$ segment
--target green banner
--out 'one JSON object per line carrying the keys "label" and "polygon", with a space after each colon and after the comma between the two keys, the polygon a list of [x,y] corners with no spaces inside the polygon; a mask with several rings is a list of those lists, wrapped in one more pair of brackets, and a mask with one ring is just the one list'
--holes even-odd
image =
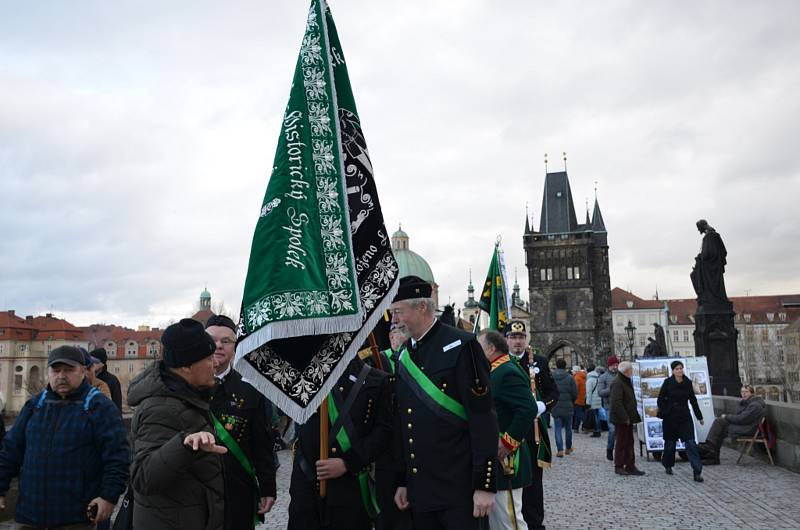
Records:
{"label": "green banner", "polygon": [[510,308],[508,303],[507,288],[507,282],[502,260],[502,256],[499,249],[499,244],[496,244],[494,250],[488,273],[482,291],[481,296],[478,302],[478,306],[489,314],[489,320],[487,329],[494,330],[503,331],[510,317]]}
{"label": "green banner", "polygon": [[312,0],[287,106],[283,118],[275,159],[255,228],[238,327],[235,368],[258,390],[300,424],[315,412],[393,300],[397,290],[399,269],[393,254],[380,207],[373,169],[351,88],[347,65],[331,13],[324,0]]}
{"label": "green banner", "polygon": [[295,71],[290,97],[284,115],[271,174],[254,233],[243,297],[243,329],[253,342],[262,342],[279,338],[357,330],[363,322],[363,311],[360,304],[351,237],[345,178],[340,141],[340,127],[336,89],[332,65],[338,59],[331,49],[323,2],[314,1],[309,12],[308,21]]}

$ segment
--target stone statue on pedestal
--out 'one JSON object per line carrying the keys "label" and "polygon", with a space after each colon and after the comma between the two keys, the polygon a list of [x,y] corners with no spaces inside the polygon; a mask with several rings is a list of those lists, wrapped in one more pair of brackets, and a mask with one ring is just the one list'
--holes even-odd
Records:
{"label": "stone statue on pedestal", "polygon": [[696,224],[698,231],[704,234],[700,253],[695,257],[695,265],[691,273],[692,284],[697,295],[698,307],[707,307],[711,306],[724,307],[731,306],[726,293],[724,280],[727,252],[721,236],[702,218]]}
{"label": "stone statue on pedestal", "polygon": [[703,236],[701,250],[695,259],[695,265],[690,276],[697,298],[697,311],[695,315],[695,355],[706,356],[711,380],[712,393],[718,395],[738,395],[741,383],[738,367],[737,331],[735,328],[733,306],[727,296],[724,280],[727,252],[721,236],[702,218],[696,224],[698,230]]}

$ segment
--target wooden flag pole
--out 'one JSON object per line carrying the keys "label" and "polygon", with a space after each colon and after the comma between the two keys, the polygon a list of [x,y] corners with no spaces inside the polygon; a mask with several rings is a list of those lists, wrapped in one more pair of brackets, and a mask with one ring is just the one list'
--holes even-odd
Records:
{"label": "wooden flag pole", "polygon": [[[319,459],[324,460],[328,459],[329,438],[329,416],[327,398],[322,401],[319,411],[320,439],[320,452]],[[327,494],[327,480],[319,480],[319,496],[324,499]]]}
{"label": "wooden flag pole", "polygon": [[377,342],[374,336],[374,332],[369,333],[369,341],[375,366],[379,370],[383,371],[384,369],[380,355],[380,352],[378,347]]}

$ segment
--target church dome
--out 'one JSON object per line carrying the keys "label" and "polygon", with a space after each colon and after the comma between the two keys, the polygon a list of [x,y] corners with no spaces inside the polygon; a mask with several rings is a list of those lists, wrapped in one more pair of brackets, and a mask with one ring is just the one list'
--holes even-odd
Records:
{"label": "church dome", "polygon": [[200,299],[203,300],[210,300],[211,298],[211,296],[208,290],[206,289],[205,289],[201,292],[200,297]]}
{"label": "church dome", "polygon": [[402,277],[414,275],[434,285],[435,281],[431,268],[425,259],[415,252],[409,249],[409,236],[401,228],[393,234],[391,239],[393,252],[399,267],[399,276]]}

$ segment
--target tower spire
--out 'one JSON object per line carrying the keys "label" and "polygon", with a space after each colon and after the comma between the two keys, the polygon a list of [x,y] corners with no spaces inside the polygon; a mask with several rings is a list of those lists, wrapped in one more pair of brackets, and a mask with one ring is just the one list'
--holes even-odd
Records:
{"label": "tower spire", "polygon": [[594,208],[592,218],[592,222],[591,227],[594,232],[607,232],[604,222],[597,197],[595,197]]}
{"label": "tower spire", "polygon": [[564,171],[567,172],[567,154],[566,152],[562,152],[563,161],[564,165]]}
{"label": "tower spire", "polygon": [[526,201],[525,208],[525,234],[527,234],[531,232],[529,217],[529,213],[528,204]]}

